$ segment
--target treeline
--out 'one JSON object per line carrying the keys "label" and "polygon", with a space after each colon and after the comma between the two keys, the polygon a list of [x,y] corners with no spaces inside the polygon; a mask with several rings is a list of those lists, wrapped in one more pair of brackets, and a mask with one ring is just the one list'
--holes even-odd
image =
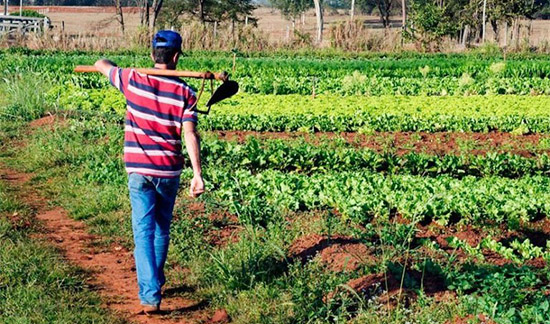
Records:
{"label": "treeline", "polygon": [[[254,26],[256,22],[253,11],[260,5],[267,5],[279,10],[284,17],[290,21],[295,31],[297,21],[305,21],[305,12],[314,9],[317,24],[316,41],[320,43],[323,37],[324,23],[324,16],[327,11],[337,9],[347,10],[350,16],[349,20],[361,24],[354,15],[359,13],[379,16],[382,26],[387,28],[396,25],[393,17],[398,16],[404,37],[427,49],[435,50],[444,39],[451,39],[465,47],[472,43],[491,41],[499,42],[503,37],[505,46],[512,45],[517,47],[521,40],[530,37],[531,25],[524,22],[539,18],[550,18],[550,0],[260,0],[72,0],[30,0],[24,4],[41,5],[64,5],[97,6],[107,5],[117,7],[117,16],[124,33],[124,23],[122,7],[131,6],[140,8],[141,24],[149,35],[158,27],[178,27],[190,21],[196,21],[216,32],[218,24],[224,24],[231,29],[231,35],[239,24]],[[527,30],[527,36],[521,36],[521,29]],[[488,31],[492,31],[490,40]],[[358,34],[356,38],[363,37]],[[19,0],[9,0],[15,2]]]}
{"label": "treeline", "polygon": [[[354,13],[378,14],[383,27],[390,27],[392,16],[399,14],[402,26],[403,35],[426,49],[436,50],[443,39],[452,39],[466,47],[473,42],[479,43],[489,40],[487,30],[492,29],[492,40],[498,42],[503,34],[505,38],[505,46],[515,44],[516,48],[522,39],[520,32],[523,20],[531,20],[550,12],[550,0],[267,0],[263,2],[279,10],[292,24],[294,30],[298,19],[304,20],[305,11],[314,9],[317,23],[316,41],[321,42],[323,37],[324,21],[324,13],[331,8],[349,9],[350,21],[355,21]],[[179,26],[182,22],[182,16],[191,17],[204,25],[208,23],[230,23],[232,31],[236,23],[244,22],[254,24],[253,12],[259,3],[253,0],[134,0],[143,8],[142,23],[148,25],[150,31],[154,30],[157,22],[165,26]],[[530,24],[527,28],[530,34]],[[151,11],[153,16],[149,17]]]}
{"label": "treeline", "polygon": [[[409,7],[410,15],[406,32],[408,36],[420,43],[425,47],[435,44],[439,44],[444,37],[448,37],[457,41],[466,47],[470,42],[478,43],[488,41],[499,43],[500,39],[504,38],[504,45],[518,47],[519,43],[530,36],[532,26],[530,22],[526,24],[524,20],[530,21],[543,11],[548,9],[550,1],[546,0],[450,0],[443,1],[422,0],[412,0]],[[520,32],[522,28],[527,30],[527,36],[521,36]],[[489,39],[487,29],[492,29],[492,39]]]}
{"label": "treeline", "polygon": [[[321,41],[323,26],[323,10],[327,8],[349,9],[351,22],[354,20],[354,13],[374,14],[379,16],[383,27],[390,27],[392,16],[399,14],[404,35],[424,47],[437,47],[444,38],[451,38],[465,46],[472,42],[483,42],[487,40],[487,29],[492,28],[493,41],[498,42],[503,34],[506,46],[509,38],[515,45],[519,44],[520,37],[521,21],[550,17],[550,0],[323,0],[269,0],[270,5],[280,10],[282,14],[295,26],[296,21],[309,9],[315,8],[318,25],[318,41]],[[531,24],[526,26],[530,34]],[[317,7],[321,1],[321,10]]]}

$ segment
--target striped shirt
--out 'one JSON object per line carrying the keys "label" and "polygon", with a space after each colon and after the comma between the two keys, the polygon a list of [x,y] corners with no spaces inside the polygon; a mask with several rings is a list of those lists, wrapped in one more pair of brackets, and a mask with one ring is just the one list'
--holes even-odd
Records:
{"label": "striped shirt", "polygon": [[197,123],[197,112],[190,110],[196,101],[196,94],[185,82],[178,78],[153,76],[142,74],[132,69],[123,69],[114,66],[110,71],[109,75],[110,83],[123,93],[127,102],[125,126],[124,160],[127,173],[138,173],[143,175],[166,178],[179,177],[182,171],[184,160],[182,152],[182,123],[187,122]]}

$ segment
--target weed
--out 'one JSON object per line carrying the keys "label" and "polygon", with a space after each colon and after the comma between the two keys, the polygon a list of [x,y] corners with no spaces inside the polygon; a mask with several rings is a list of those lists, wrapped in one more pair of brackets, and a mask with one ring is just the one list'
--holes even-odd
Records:
{"label": "weed", "polygon": [[49,88],[51,81],[36,73],[25,72],[20,74],[9,76],[0,81],[0,92],[4,94],[3,102],[0,106],[0,118],[4,118],[26,120],[32,120],[43,116],[46,111],[51,108],[49,103],[45,98],[45,94]]}

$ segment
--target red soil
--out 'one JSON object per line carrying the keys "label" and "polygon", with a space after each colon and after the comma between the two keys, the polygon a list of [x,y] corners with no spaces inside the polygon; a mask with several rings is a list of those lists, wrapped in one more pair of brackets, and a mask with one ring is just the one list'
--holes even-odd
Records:
{"label": "red soil", "polygon": [[[199,218],[207,218],[212,224],[212,226],[204,227],[200,224],[198,226],[203,229],[203,235],[209,244],[215,246],[223,247],[230,243],[234,243],[238,241],[239,235],[243,228],[240,224],[237,216],[224,211],[219,211],[211,212],[207,211],[204,202],[199,202],[189,197],[186,199],[178,199],[176,202],[176,206],[175,210],[185,210],[187,217],[194,219]],[[175,214],[174,217],[174,221],[177,221],[179,215]]]}
{"label": "red soil", "polygon": [[[450,247],[449,246],[447,239],[455,237],[473,247],[477,246],[483,239],[486,234],[479,229],[468,225],[465,229],[457,231],[448,230],[443,234],[436,235],[434,239],[439,245],[441,247],[445,249]],[[426,237],[426,234],[430,234],[429,230],[424,232],[419,232],[417,237]]]}
{"label": "red soil", "polygon": [[376,259],[371,255],[371,251],[363,244],[358,243],[354,244],[334,244],[321,251],[321,261],[326,264],[329,269],[336,272],[357,270],[361,265],[369,263],[375,263]]}
{"label": "red soil", "polygon": [[[550,140],[550,135],[546,134],[515,135],[501,132],[477,133],[443,132],[436,133],[418,132],[380,132],[370,135],[348,132],[337,133],[331,132],[311,133],[289,132],[265,132],[243,131],[216,131],[215,133],[219,139],[243,142],[252,137],[263,139],[277,139],[290,140],[303,139],[310,143],[317,144],[326,139],[340,139],[357,147],[368,148],[380,152],[393,152],[399,155],[403,155],[411,152],[440,155],[457,154],[467,153],[477,155],[483,155],[489,152],[510,153],[527,157],[532,157],[537,154],[546,153],[550,154],[550,150],[538,149],[541,140]],[[30,128],[50,127],[63,121],[63,117],[51,115],[30,122]]]}
{"label": "red soil", "polygon": [[528,230],[532,232],[537,232],[542,234],[550,238],[550,218],[546,216],[541,217],[543,218],[531,222],[525,223],[521,223],[521,227]]}
{"label": "red soil", "polygon": [[[418,230],[416,234],[416,238],[421,239],[429,239],[436,242],[442,250],[452,254],[457,258],[460,263],[468,261],[469,257],[465,252],[460,249],[456,250],[449,246],[448,239],[455,237],[472,247],[478,246],[484,238],[489,235],[486,230],[469,225],[464,227],[457,228],[449,227],[443,227],[433,221],[432,223],[426,226],[417,225]],[[549,238],[547,231],[548,220],[547,219],[528,224],[523,224],[523,228],[518,230],[508,230],[504,225],[500,228],[498,234],[493,234],[494,239],[507,247],[514,239],[522,242],[527,238],[534,246],[545,247],[546,243]],[[512,261],[495,252],[488,249],[482,249],[481,252],[484,258],[484,262],[494,265],[499,266],[514,263]],[[532,260],[528,260],[525,264],[534,268],[544,268],[546,265],[546,261],[540,257]],[[423,253],[435,259],[439,259],[447,256],[437,255],[432,251],[421,248]]]}
{"label": "red soil", "polygon": [[337,235],[332,237],[322,236],[318,234],[313,234],[299,238],[293,243],[289,249],[289,256],[290,260],[297,259],[305,262],[320,254],[321,260],[329,270],[337,272],[346,271],[352,271],[356,270],[362,265],[375,262],[376,260],[371,251],[367,246],[350,237]]}
{"label": "red soil", "polygon": [[[412,291],[402,288],[399,281],[390,274],[378,273],[380,274],[372,274],[360,277],[349,281],[349,282],[345,285],[353,290],[364,299],[368,300],[376,298],[379,303],[391,309],[399,304],[406,307],[416,298],[416,294]],[[340,294],[348,295],[351,293],[347,290],[339,287],[336,290],[328,294],[324,297],[324,301],[334,300],[337,295]]]}
{"label": "red soil", "polygon": [[[70,220],[63,209],[46,210],[45,204],[35,193],[29,192],[26,201],[38,210],[38,218],[43,221],[47,232],[43,236],[65,251],[67,260],[81,267],[95,272],[90,282],[100,287],[100,293],[105,297],[106,305],[139,322],[156,323],[172,323],[165,317],[143,320],[127,315],[136,297],[135,271],[131,253],[116,245],[102,252],[90,247],[97,238],[86,234],[86,228],[82,223]],[[410,151],[438,154],[456,153],[462,150],[460,141],[472,141],[477,149],[469,151],[474,154],[483,154],[489,151],[511,152],[528,156],[532,156],[532,151],[524,150],[525,146],[535,147],[542,138],[550,138],[546,135],[515,136],[505,133],[472,134],[462,133],[380,133],[373,135],[321,133],[317,134],[237,132],[216,132],[220,138],[242,141],[249,137],[293,139],[302,137],[315,144],[323,138],[342,138],[355,145],[385,151],[390,147],[402,155]],[[355,271],[362,265],[376,262],[376,258],[369,248],[350,237],[337,235],[330,238],[316,234],[300,237],[289,247],[289,258],[304,262],[317,256],[330,271]],[[400,289],[396,278],[376,274],[362,277],[348,282],[348,286],[369,298],[377,296],[380,302],[390,305],[395,302],[396,297],[410,299],[414,298],[413,293]],[[447,239],[454,236],[473,247],[478,245],[487,234],[483,230],[469,226],[458,229],[453,227],[443,227],[433,222],[425,226],[418,225],[417,238],[426,238],[438,243],[444,251],[451,252]],[[207,215],[215,229],[205,230],[205,235],[211,244],[222,246],[238,239],[238,231],[242,229],[235,215],[221,213]],[[535,245],[545,243],[550,230],[550,220],[543,218],[523,226],[531,232],[511,231],[504,230],[498,240],[509,240],[513,238],[529,238]],[[184,321],[203,321],[207,318],[200,303],[170,297],[163,306],[168,310],[178,310],[174,313],[190,313],[184,316]],[[440,301],[454,298],[454,293],[446,290],[440,278],[424,277],[419,273],[409,272],[417,281],[422,282],[425,293]],[[485,261],[495,265],[503,265],[512,262],[491,251],[483,250]],[[52,127],[61,120],[54,116],[49,116],[31,123],[31,128]],[[8,171],[8,180],[23,188],[29,176]],[[204,203],[185,202],[186,208],[194,214],[206,213]],[[220,323],[229,318],[224,310],[219,310],[210,321]],[[540,258],[526,262],[530,267],[543,268],[547,263]],[[461,263],[468,259],[464,252],[459,250],[454,253]],[[437,259],[433,252],[421,248],[420,252]],[[407,224],[407,220],[396,215],[395,222]],[[326,296],[332,299],[336,291]],[[378,289],[387,291],[384,295]]]}
{"label": "red soil", "polygon": [[38,119],[34,120],[29,123],[29,127],[31,130],[40,128],[47,129],[53,129],[58,125],[63,125],[66,120],[62,117],[57,115],[49,115]]}
{"label": "red soil", "polygon": [[357,243],[357,240],[350,237],[342,236],[333,236],[329,238],[318,234],[313,234],[305,236],[299,238],[290,246],[289,251],[290,257],[293,259],[300,259],[304,262],[312,258],[320,251],[326,248],[335,243],[346,243],[350,244]]}
{"label": "red soil", "polygon": [[341,139],[355,146],[369,148],[381,152],[395,152],[400,155],[412,152],[441,155],[467,153],[478,155],[486,154],[488,152],[509,152],[531,158],[535,153],[550,152],[550,150],[540,150],[536,148],[542,139],[550,139],[550,135],[535,134],[527,135],[513,135],[509,133],[496,132],[484,133],[470,133],[448,132],[433,133],[419,132],[379,132],[372,135],[345,132],[341,133],[324,132],[320,133],[278,132],[230,131],[218,131],[214,133],[221,139],[243,142],[249,137],[253,136],[262,139],[298,139],[302,138],[311,143],[318,143],[325,139]]}
{"label": "red soil", "polygon": [[221,228],[210,231],[207,235],[208,241],[211,245],[223,247],[230,243],[237,243],[239,238],[238,234],[242,228],[241,226],[233,225],[228,225],[230,226],[225,226]]}
{"label": "red soil", "polygon": [[223,247],[230,243],[236,243],[239,238],[238,233],[242,230],[242,226],[239,223],[237,216],[225,212],[219,213],[210,213],[208,216],[209,220],[213,223],[214,229],[208,231],[204,234],[211,245],[219,246]]}
{"label": "red soil", "polygon": [[394,278],[390,275],[378,274],[373,274],[365,276],[350,281],[346,284],[351,288],[356,291],[360,293],[365,294],[371,293],[374,288],[380,287],[384,290],[391,291],[399,288],[399,282]]}
{"label": "red soil", "polygon": [[226,310],[222,309],[218,310],[217,310],[212,318],[211,317],[210,323],[228,323],[230,320],[229,316]]}
{"label": "red soil", "polygon": [[464,317],[455,317],[452,321],[448,321],[444,323],[446,324],[496,324],[496,322],[489,318],[485,315],[481,314],[477,316],[477,317],[473,315],[469,315]]}

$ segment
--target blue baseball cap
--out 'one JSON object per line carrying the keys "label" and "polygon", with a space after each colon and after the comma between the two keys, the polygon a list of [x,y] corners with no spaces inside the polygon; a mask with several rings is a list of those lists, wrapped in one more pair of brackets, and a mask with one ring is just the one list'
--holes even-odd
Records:
{"label": "blue baseball cap", "polygon": [[169,30],[162,30],[157,32],[153,38],[152,45],[154,49],[159,48],[178,48],[181,52],[182,39],[179,33]]}

